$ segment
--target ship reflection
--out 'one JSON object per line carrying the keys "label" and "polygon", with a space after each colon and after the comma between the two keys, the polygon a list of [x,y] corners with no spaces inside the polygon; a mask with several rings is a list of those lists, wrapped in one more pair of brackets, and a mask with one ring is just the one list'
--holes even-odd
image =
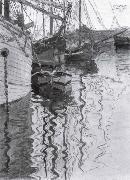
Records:
{"label": "ship reflection", "polygon": [[[45,85],[40,87],[40,91],[38,91],[38,97],[35,93],[33,96],[33,114],[32,118],[35,123],[34,128],[39,136],[37,136],[37,140],[34,140],[34,142],[39,140],[40,144],[35,147],[35,152],[39,152],[38,154],[42,156],[43,164],[44,164],[39,170],[35,177],[41,177],[47,179],[61,179],[65,180],[70,179],[71,175],[73,171],[74,163],[80,159],[78,163],[80,168],[82,166],[83,156],[83,148],[84,144],[83,140],[84,124],[83,126],[84,117],[82,112],[85,105],[81,97],[82,96],[82,92],[85,88],[82,81],[83,74],[88,74],[88,69],[85,69],[86,65],[82,62],[79,67],[79,64],[75,64],[75,66],[70,64],[66,66],[67,71],[72,74],[72,78],[71,85],[72,86],[71,91],[67,91],[53,88],[49,85]],[[97,67],[94,61],[93,68],[89,69],[89,74],[93,74],[93,73],[97,72]],[[74,138],[80,139],[76,144]],[[77,149],[80,154],[76,158]],[[79,102],[76,102],[76,98],[79,98]],[[73,91],[77,92],[76,93],[76,97],[74,93]],[[79,83],[79,88],[77,87]],[[74,85],[76,89],[74,90]]]}
{"label": "ship reflection", "polygon": [[49,179],[59,179],[57,178],[66,179],[60,176],[66,176],[67,167],[66,166],[68,153],[67,155],[66,131],[67,117],[67,108],[70,103],[71,103],[72,99],[72,97],[65,92],[57,89],[53,89],[53,91],[50,91],[50,94],[46,96],[45,91],[46,90],[42,88],[40,91],[39,96],[35,94],[33,94],[32,101],[33,101],[33,105],[32,107],[33,111],[32,118],[33,124],[32,129],[34,129],[37,138],[35,139],[34,140],[34,145],[38,143],[37,147],[34,148],[35,160],[40,161],[39,158],[41,155],[41,161],[44,165],[40,168],[38,173],[34,175],[35,179],[37,177],[42,177]]}
{"label": "ship reflection", "polygon": [[33,173],[37,170],[36,169],[32,167],[31,154],[33,150],[31,135],[32,135],[31,122],[30,101],[30,95],[26,96],[26,97],[11,104],[9,108],[9,114],[6,113],[4,106],[0,106],[0,123],[1,121],[0,130],[0,177],[4,179],[7,178],[11,179],[12,178],[27,178]]}
{"label": "ship reflection", "polygon": [[[128,141],[128,136],[123,132],[127,132],[127,124],[123,124],[128,122],[127,116],[124,116],[124,112],[129,113],[130,79],[130,51],[121,51],[114,54],[103,53],[94,61],[98,64],[96,66],[94,62],[94,68],[88,72],[84,63],[70,64],[66,66],[67,71],[72,75],[71,80],[71,88],[67,92],[65,87],[60,89],[47,86],[42,86],[37,95],[32,92],[31,105],[29,96],[12,104],[9,109],[9,114],[7,114],[3,106],[0,107],[0,120],[1,124],[0,129],[0,178],[6,179],[21,178],[25,179],[29,178],[40,179],[44,179],[69,180],[90,178],[94,175],[94,179],[100,174],[105,180],[104,173],[107,177],[111,171],[114,175],[117,171],[117,167],[119,167],[121,172],[125,172],[129,169],[121,160],[125,160],[125,163],[130,164],[128,159],[125,155],[128,151],[124,154],[120,147],[120,143],[127,148]],[[123,125],[122,134],[113,128],[115,124],[115,129],[119,124]],[[127,119],[125,120],[127,121],[121,120],[120,116]],[[122,100],[126,103],[122,106]],[[121,123],[115,123],[117,120]],[[120,158],[117,155],[121,153]],[[118,107],[120,111],[118,115]],[[111,136],[113,132],[115,136]],[[124,142],[120,141],[120,137]],[[121,108],[125,106],[123,110]],[[114,153],[112,149],[116,151]]]}
{"label": "ship reflection", "polygon": [[32,99],[29,95],[11,104],[9,108],[9,115],[6,111],[4,106],[0,106],[0,120],[1,124],[0,129],[0,178],[6,179],[28,179],[32,178],[37,179],[58,179],[69,180],[73,172],[74,168],[76,164],[81,170],[84,166],[83,162],[85,157],[84,154],[84,148],[85,116],[85,112],[84,114],[86,104],[84,101],[83,94],[85,90],[84,74],[88,75],[97,73],[97,67],[94,61],[92,66],[93,68],[86,69],[83,61],[81,64],[69,65],[66,66],[67,70],[72,76],[72,80],[70,84],[71,88],[53,88],[51,85],[41,86],[37,94],[32,93]]}

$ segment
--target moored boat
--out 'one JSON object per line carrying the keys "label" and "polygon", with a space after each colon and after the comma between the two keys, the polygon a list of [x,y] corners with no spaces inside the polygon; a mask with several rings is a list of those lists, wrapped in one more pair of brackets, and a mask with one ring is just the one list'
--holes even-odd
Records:
{"label": "moored boat", "polygon": [[114,44],[116,48],[125,48],[130,47],[130,34],[128,28],[123,28],[125,29],[119,30],[121,31],[113,36],[114,40]]}
{"label": "moored boat", "polygon": [[42,91],[48,89],[47,92],[48,93],[54,89],[57,90],[55,89],[66,92],[70,92],[71,90],[71,80],[72,76],[70,74],[66,73],[63,71],[51,71],[53,72],[47,71],[42,71],[44,72],[40,71],[42,72],[37,72],[32,75],[32,88],[35,93],[39,94],[42,88]]}
{"label": "moored boat", "polygon": [[79,47],[77,47],[73,49],[69,50],[71,51],[67,50],[66,49],[65,58],[66,56],[66,61],[90,61],[94,56],[95,51],[93,49],[90,43],[85,43],[85,44]]}
{"label": "moored boat", "polygon": [[53,88],[56,89],[63,91],[67,93],[71,91],[72,90],[71,87],[71,83],[72,75],[68,73],[66,73],[62,71],[58,71],[54,73],[52,81]]}
{"label": "moored boat", "polygon": [[78,9],[78,29],[77,29],[73,32],[69,31],[72,32],[66,36],[70,37],[67,39],[67,45],[66,52],[65,56],[67,61],[91,61],[93,57],[94,59],[95,53],[94,44],[93,31],[89,28],[83,24],[82,23],[82,14],[83,8],[82,10],[83,5],[83,1],[82,0],[78,0],[78,5],[77,3]]}
{"label": "moored boat", "polygon": [[[34,52],[37,54],[37,58],[38,58],[40,64],[43,65],[53,66],[64,63],[64,57],[66,45],[66,42],[64,38],[62,37],[64,36],[60,36],[57,34],[49,38],[43,39],[38,40],[38,41],[33,43]],[[35,59],[35,56],[34,57]]]}
{"label": "moored boat", "polygon": [[130,48],[130,36],[127,36],[122,35],[118,36],[114,36],[114,44],[116,47],[117,48]]}
{"label": "moored boat", "polygon": [[[50,35],[46,37],[42,37],[42,38],[33,42],[34,58],[34,63],[38,61],[41,65],[42,66],[46,65],[49,66],[53,66],[60,65],[65,63],[65,56],[66,44],[66,40],[64,37],[64,33],[67,21],[67,19],[71,12],[71,7],[72,7],[71,3],[68,3],[67,5],[67,9],[65,6],[64,13],[64,17],[62,18],[60,27],[57,33],[53,33],[53,23],[54,23],[51,16],[50,15],[48,11],[48,15],[50,16]],[[51,9],[52,11],[52,6]],[[56,16],[55,18],[57,18]]]}
{"label": "moored boat", "polygon": [[[72,21],[73,26],[67,31],[66,39],[67,37],[67,43],[66,54],[65,54],[67,61],[88,61],[94,60],[96,56],[100,53],[104,52],[106,49],[110,48],[114,45],[114,41],[113,37],[118,37],[119,34],[121,34],[126,31],[126,28],[119,28],[121,29],[115,28],[107,29],[103,21],[103,19],[100,13],[97,8],[96,4],[96,2],[94,7],[90,0],[87,5],[83,0],[76,0],[76,3],[73,10],[74,12],[72,13],[74,17],[70,16],[74,19],[71,20],[78,24],[75,25]],[[91,15],[88,10],[90,5],[91,6],[93,10],[93,14],[96,18],[99,24],[101,29],[100,30],[96,30],[93,25],[94,25],[93,21],[91,19]],[[128,38],[124,38],[125,43],[128,44]],[[116,18],[114,14],[113,13],[114,17],[112,18]],[[117,42],[119,45],[119,40]],[[119,39],[121,40],[121,38],[118,38]],[[86,23],[85,21],[86,18]],[[116,20],[118,23],[117,19]]]}
{"label": "moored boat", "polygon": [[0,104],[4,104],[8,99],[8,102],[14,101],[27,95],[31,89],[31,67],[32,63],[31,40],[28,34],[20,27],[16,24],[14,22],[9,16],[9,12],[5,11],[8,10],[10,5],[8,0],[5,0],[5,3],[6,7],[4,7],[4,17],[2,16],[3,14],[1,14],[0,19]]}

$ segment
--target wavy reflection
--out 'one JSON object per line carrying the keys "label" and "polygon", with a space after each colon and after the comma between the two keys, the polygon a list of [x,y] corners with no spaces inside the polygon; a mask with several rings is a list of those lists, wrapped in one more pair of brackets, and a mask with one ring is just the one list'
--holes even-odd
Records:
{"label": "wavy reflection", "polygon": [[[37,128],[35,127],[39,132],[42,136],[42,146],[41,150],[43,159],[44,167],[44,173],[45,171],[44,177],[48,179],[57,179],[62,177],[67,180],[67,156],[68,158],[66,135],[66,127],[68,123],[67,120],[67,112],[66,114],[67,108],[67,104],[69,103],[70,99],[70,97],[65,93],[57,90],[52,92],[49,100],[45,100],[43,95],[38,97],[37,106],[36,103],[37,96],[32,97],[34,102],[35,102],[33,106],[33,116],[34,122],[36,118],[43,122],[38,124]],[[42,167],[40,172],[33,176],[36,178],[40,177],[43,170],[43,168]],[[40,142],[41,137],[40,135],[39,140]],[[60,94],[62,96],[59,96],[59,92]]]}
{"label": "wavy reflection", "polygon": [[79,142],[81,145],[79,148],[81,156],[80,157],[79,163],[79,167],[82,171],[83,160],[84,152],[83,154],[83,149],[86,144],[83,140],[83,131],[85,127],[85,125],[83,121],[84,119],[83,109],[86,103],[82,96],[82,91],[86,89],[85,85],[82,80],[83,75],[81,73],[80,78],[80,86],[81,84],[80,93],[80,99],[79,99],[81,104],[79,108],[80,108],[80,110],[81,118],[79,122],[81,126],[80,131],[81,135],[80,133],[80,142]]}
{"label": "wavy reflection", "polygon": [[30,137],[32,133],[31,128],[31,114],[29,108],[30,103],[29,98],[30,100],[30,95],[28,95],[28,96],[9,105],[9,115],[3,107],[0,108],[1,122],[2,123],[1,128],[0,134],[1,134],[0,148],[1,156],[0,154],[1,162],[0,173],[0,177],[7,178],[16,178],[21,177],[25,178],[29,177],[32,173],[36,172],[36,168],[32,168],[31,154],[32,150],[33,152],[32,144],[32,140]]}
{"label": "wavy reflection", "polygon": [[[1,106],[0,113],[2,116],[0,117],[4,117],[4,119],[0,118],[1,124],[2,122],[1,127],[2,127],[0,133],[1,131],[1,135],[3,135],[0,142],[2,143],[0,143],[1,151],[0,150],[1,154],[0,158],[2,158],[0,162],[1,162],[1,169],[0,167],[1,177],[3,173],[3,178],[5,173],[8,174],[9,170],[10,157],[9,157],[8,153],[10,149],[10,143],[11,139],[10,139],[8,130],[9,122],[9,109],[5,107],[2,108]],[[4,111],[6,112],[8,113],[4,113]]]}
{"label": "wavy reflection", "polygon": [[66,129],[67,131],[67,126],[68,122],[67,115],[65,112],[66,112],[66,109],[65,111],[63,114],[65,118],[65,121],[63,125],[62,124],[63,130],[63,151],[62,149],[63,156],[64,166],[63,167],[65,170],[64,176],[65,178],[63,179],[67,180],[67,172],[68,170],[67,165],[68,153],[68,149],[67,140],[65,139],[67,139],[66,135],[67,137],[67,133]]}
{"label": "wavy reflection", "polygon": [[[118,163],[120,160],[116,154],[120,155],[125,149],[124,147],[120,148],[120,143],[124,142],[124,146],[128,144],[127,137],[128,131],[125,131],[126,125],[126,121],[122,121],[124,126],[118,124],[118,119],[125,118],[128,120],[124,112],[128,113],[130,90],[130,51],[121,50],[114,54],[103,53],[96,58],[93,69],[86,70],[85,64],[83,63],[77,65],[70,64],[67,66],[67,70],[72,76],[71,87],[72,85],[72,91],[68,94],[63,91],[52,91],[46,96],[44,92],[38,95],[32,93],[31,104],[30,103],[29,96],[16,102],[9,107],[9,114],[5,112],[5,107],[0,106],[0,119],[1,123],[0,130],[0,178],[15,179],[21,178],[25,179],[30,178],[38,180],[40,179],[51,180],[51,179],[62,180],[87,179],[105,177],[111,173],[115,174],[123,169],[129,169],[121,163],[119,167]],[[122,129],[123,135],[118,138],[117,134],[113,132],[114,127],[119,135],[118,126]],[[125,108],[123,108],[122,101],[125,103]],[[130,161],[127,159],[126,163]]]}

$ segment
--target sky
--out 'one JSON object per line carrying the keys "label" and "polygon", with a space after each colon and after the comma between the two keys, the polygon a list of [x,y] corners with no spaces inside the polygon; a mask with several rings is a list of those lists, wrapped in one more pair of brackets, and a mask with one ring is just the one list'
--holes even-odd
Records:
{"label": "sky", "polygon": [[[93,23],[94,27],[97,29],[102,29],[102,28],[99,24],[97,19],[94,13],[92,7],[91,9],[89,1],[93,4],[94,4],[94,1],[97,7],[95,8],[99,11],[102,18],[103,22],[107,29],[111,28],[111,25],[113,24],[113,27],[116,27],[117,25],[116,23],[112,23],[113,22],[113,18],[115,15],[121,27],[122,26],[129,26],[130,28],[130,0],[85,0],[86,3],[88,8],[89,14]],[[82,20],[85,22],[85,19]],[[112,10],[113,7],[113,12]]]}
{"label": "sky", "polygon": [[[92,28],[95,29],[99,30],[100,29],[109,29],[118,28],[119,26],[123,27],[125,26],[130,27],[130,0],[82,0],[82,23],[90,27],[92,24]],[[34,10],[32,10],[29,15],[29,16],[34,22],[36,26],[38,25],[38,31],[36,31],[37,28],[35,28],[35,37],[36,35],[37,34],[39,38],[39,36],[40,32],[43,37],[43,33],[42,24],[43,18],[42,14],[37,14],[37,17],[33,11]],[[72,2],[73,2],[73,9],[75,10],[76,18],[71,21],[74,28],[77,28],[78,26],[78,0],[68,0]],[[47,35],[49,28],[49,17],[45,16],[45,24],[46,24],[45,28],[47,32],[46,31],[46,35]],[[116,16],[117,21],[118,19],[119,24],[117,24],[115,20],[113,22],[113,17]],[[99,13],[101,18],[98,19],[96,14],[97,12]],[[90,17],[91,21],[91,25],[90,24],[88,18],[88,14]],[[86,6],[89,14],[85,13],[86,12]],[[93,5],[94,9],[92,8],[91,4]],[[95,8],[96,12],[95,14],[94,10]],[[54,0],[56,1],[58,2],[59,0]],[[64,1],[62,0],[60,0],[60,1]],[[74,16],[74,14],[71,15]],[[34,15],[35,17],[35,18],[33,17]],[[102,24],[101,22],[102,19]],[[39,29],[40,26],[40,31]],[[57,27],[56,30],[57,32]],[[113,8],[113,12],[112,10]]]}

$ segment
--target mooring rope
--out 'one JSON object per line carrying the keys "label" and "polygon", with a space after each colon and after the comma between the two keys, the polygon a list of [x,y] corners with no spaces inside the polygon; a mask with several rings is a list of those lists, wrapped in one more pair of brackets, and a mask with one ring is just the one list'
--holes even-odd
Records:
{"label": "mooring rope", "polygon": [[2,48],[4,49],[1,49],[1,54],[4,59],[4,79],[5,93],[6,102],[5,102],[7,114],[9,114],[9,101],[8,86],[8,70],[7,59],[9,52],[10,51],[6,48]]}

